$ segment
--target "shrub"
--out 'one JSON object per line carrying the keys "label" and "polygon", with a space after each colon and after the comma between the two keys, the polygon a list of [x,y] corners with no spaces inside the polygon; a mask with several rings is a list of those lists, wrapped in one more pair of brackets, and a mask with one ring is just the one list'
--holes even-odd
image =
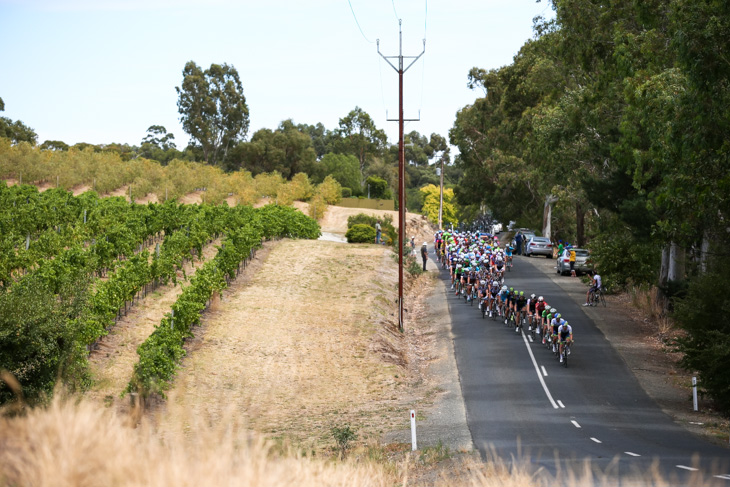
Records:
{"label": "shrub", "polygon": [[374,243],[376,235],[376,230],[372,227],[368,225],[364,224],[356,224],[349,228],[345,235],[347,239],[348,243]]}
{"label": "shrub", "polygon": [[342,187],[342,197],[344,198],[348,198],[352,196],[352,191],[350,188],[346,187]]}
{"label": "shrub", "polygon": [[708,263],[708,272],[690,280],[685,297],[674,299],[674,317],[687,334],[676,341],[677,349],[684,354],[681,363],[687,370],[698,371],[698,386],[712,397],[718,408],[726,414],[730,414],[730,339],[730,323],[727,319],[727,313],[730,308],[730,282],[726,277],[730,269],[730,262],[720,253]]}
{"label": "shrub", "polygon": [[386,245],[393,245],[397,239],[397,231],[393,225],[393,218],[389,215],[381,217],[361,213],[359,214],[348,217],[348,229],[357,224],[365,224],[371,226],[374,230],[377,221],[380,220],[381,224],[381,238]]}

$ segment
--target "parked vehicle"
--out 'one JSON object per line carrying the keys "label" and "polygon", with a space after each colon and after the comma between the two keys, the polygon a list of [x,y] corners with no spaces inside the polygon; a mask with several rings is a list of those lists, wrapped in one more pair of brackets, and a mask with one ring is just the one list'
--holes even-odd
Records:
{"label": "parked vehicle", "polygon": [[[523,254],[526,247],[526,243],[532,238],[536,236],[533,230],[525,228],[520,228],[515,231],[515,237],[518,231],[522,236],[523,245],[522,243]],[[514,236],[510,244],[516,249],[516,242]]]}
{"label": "parked vehicle", "polygon": [[545,237],[540,237],[534,236],[528,240],[523,253],[525,256],[530,257],[534,255],[543,255],[548,258],[552,258],[553,254],[553,247],[551,242],[549,238]]}
{"label": "parked vehicle", "polygon": [[[588,272],[593,268],[590,259],[590,252],[586,249],[573,249],[576,254],[576,259],[574,267],[576,274],[584,274]],[[563,275],[570,275],[570,252],[568,249],[564,249],[561,255],[558,256],[557,263],[557,273]]]}

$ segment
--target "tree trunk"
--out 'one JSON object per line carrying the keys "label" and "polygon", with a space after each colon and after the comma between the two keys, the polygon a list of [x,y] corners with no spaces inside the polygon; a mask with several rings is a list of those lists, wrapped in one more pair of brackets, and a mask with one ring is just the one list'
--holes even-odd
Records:
{"label": "tree trunk", "polygon": [[707,262],[710,245],[710,241],[709,236],[706,230],[703,234],[703,238],[701,246],[700,261],[700,270],[702,274],[706,273],[707,269]]}
{"label": "tree trunk", "polygon": [[660,273],[658,281],[657,303],[663,310],[667,310],[667,298],[665,290],[666,290],[667,286],[669,272],[670,252],[671,245],[667,243],[662,250]]}
{"label": "tree trunk", "polygon": [[581,202],[579,200],[576,204],[576,238],[578,247],[584,247],[585,243],[585,210],[582,206]]}
{"label": "tree trunk", "polygon": [[668,281],[679,281],[685,278],[685,250],[673,241],[670,248],[669,268],[667,277]]}
{"label": "tree trunk", "polygon": [[552,195],[548,195],[545,200],[544,208],[543,225],[543,236],[551,239],[551,221],[552,207],[554,203],[558,201],[558,198]]}

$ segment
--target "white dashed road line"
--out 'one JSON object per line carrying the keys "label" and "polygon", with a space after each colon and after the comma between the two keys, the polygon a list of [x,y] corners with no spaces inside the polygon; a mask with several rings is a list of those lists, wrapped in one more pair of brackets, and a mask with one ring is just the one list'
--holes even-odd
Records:
{"label": "white dashed road line", "polygon": [[557,402],[558,404],[561,408],[565,408],[565,405],[561,402],[563,401],[558,400]]}
{"label": "white dashed road line", "polygon": [[581,427],[577,421],[573,420],[571,420],[571,423],[577,428],[581,428]]}
{"label": "white dashed road line", "polygon": [[641,455],[631,452],[627,451],[623,453],[625,453],[625,454],[635,457],[640,457]]}
{"label": "white dashed road line", "polygon": [[725,480],[730,480],[730,475],[716,475],[713,477]]}
{"label": "white dashed road line", "polygon": [[676,467],[682,469],[690,471],[698,471],[698,469],[696,468],[686,466],[682,465],[676,465]]}
{"label": "white dashed road line", "polygon": [[542,371],[543,375],[543,376],[547,377],[548,375],[548,373],[545,367],[543,366],[541,366]]}
{"label": "white dashed road line", "polygon": [[522,332],[522,337],[529,354],[532,361],[540,382],[548,398],[554,409],[558,409],[559,407],[554,400],[541,374],[540,370],[530,346],[526,336],[524,332]]}
{"label": "white dashed road line", "polygon": [[603,442],[598,439],[593,437],[589,438],[594,442],[600,444]]}

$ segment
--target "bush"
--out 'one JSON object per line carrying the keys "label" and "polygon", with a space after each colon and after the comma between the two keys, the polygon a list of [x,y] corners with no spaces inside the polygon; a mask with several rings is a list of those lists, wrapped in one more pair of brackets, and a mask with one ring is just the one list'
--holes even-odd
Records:
{"label": "bush", "polygon": [[348,198],[352,196],[352,192],[351,188],[346,187],[342,187],[342,197],[344,198]]}
{"label": "bush", "polygon": [[380,219],[381,227],[381,238],[386,245],[393,245],[397,240],[397,231],[393,225],[393,218],[389,215],[385,215],[383,218],[362,213],[361,213],[359,214],[348,217],[348,229],[357,224],[363,224],[368,225],[375,229],[376,222]]}
{"label": "bush", "polygon": [[348,243],[375,243],[376,229],[366,224],[356,224],[349,228],[345,235],[347,239]]}
{"label": "bush", "polygon": [[727,319],[727,314],[730,309],[730,282],[726,277],[730,269],[730,261],[722,256],[707,263],[709,271],[705,274],[690,280],[685,297],[674,301],[674,316],[680,326],[686,331],[686,335],[676,341],[677,350],[684,354],[681,363],[687,370],[697,371],[699,388],[708,393],[715,402],[718,408],[726,414],[730,414],[730,341],[730,323]]}
{"label": "bush", "polygon": [[590,241],[591,258],[597,271],[602,275],[604,285],[608,290],[624,289],[630,284],[639,285],[652,284],[656,282],[657,276],[657,270],[660,266],[661,254],[660,247],[647,242],[637,240],[633,235],[620,225],[612,225],[611,228],[603,229],[601,233]]}

